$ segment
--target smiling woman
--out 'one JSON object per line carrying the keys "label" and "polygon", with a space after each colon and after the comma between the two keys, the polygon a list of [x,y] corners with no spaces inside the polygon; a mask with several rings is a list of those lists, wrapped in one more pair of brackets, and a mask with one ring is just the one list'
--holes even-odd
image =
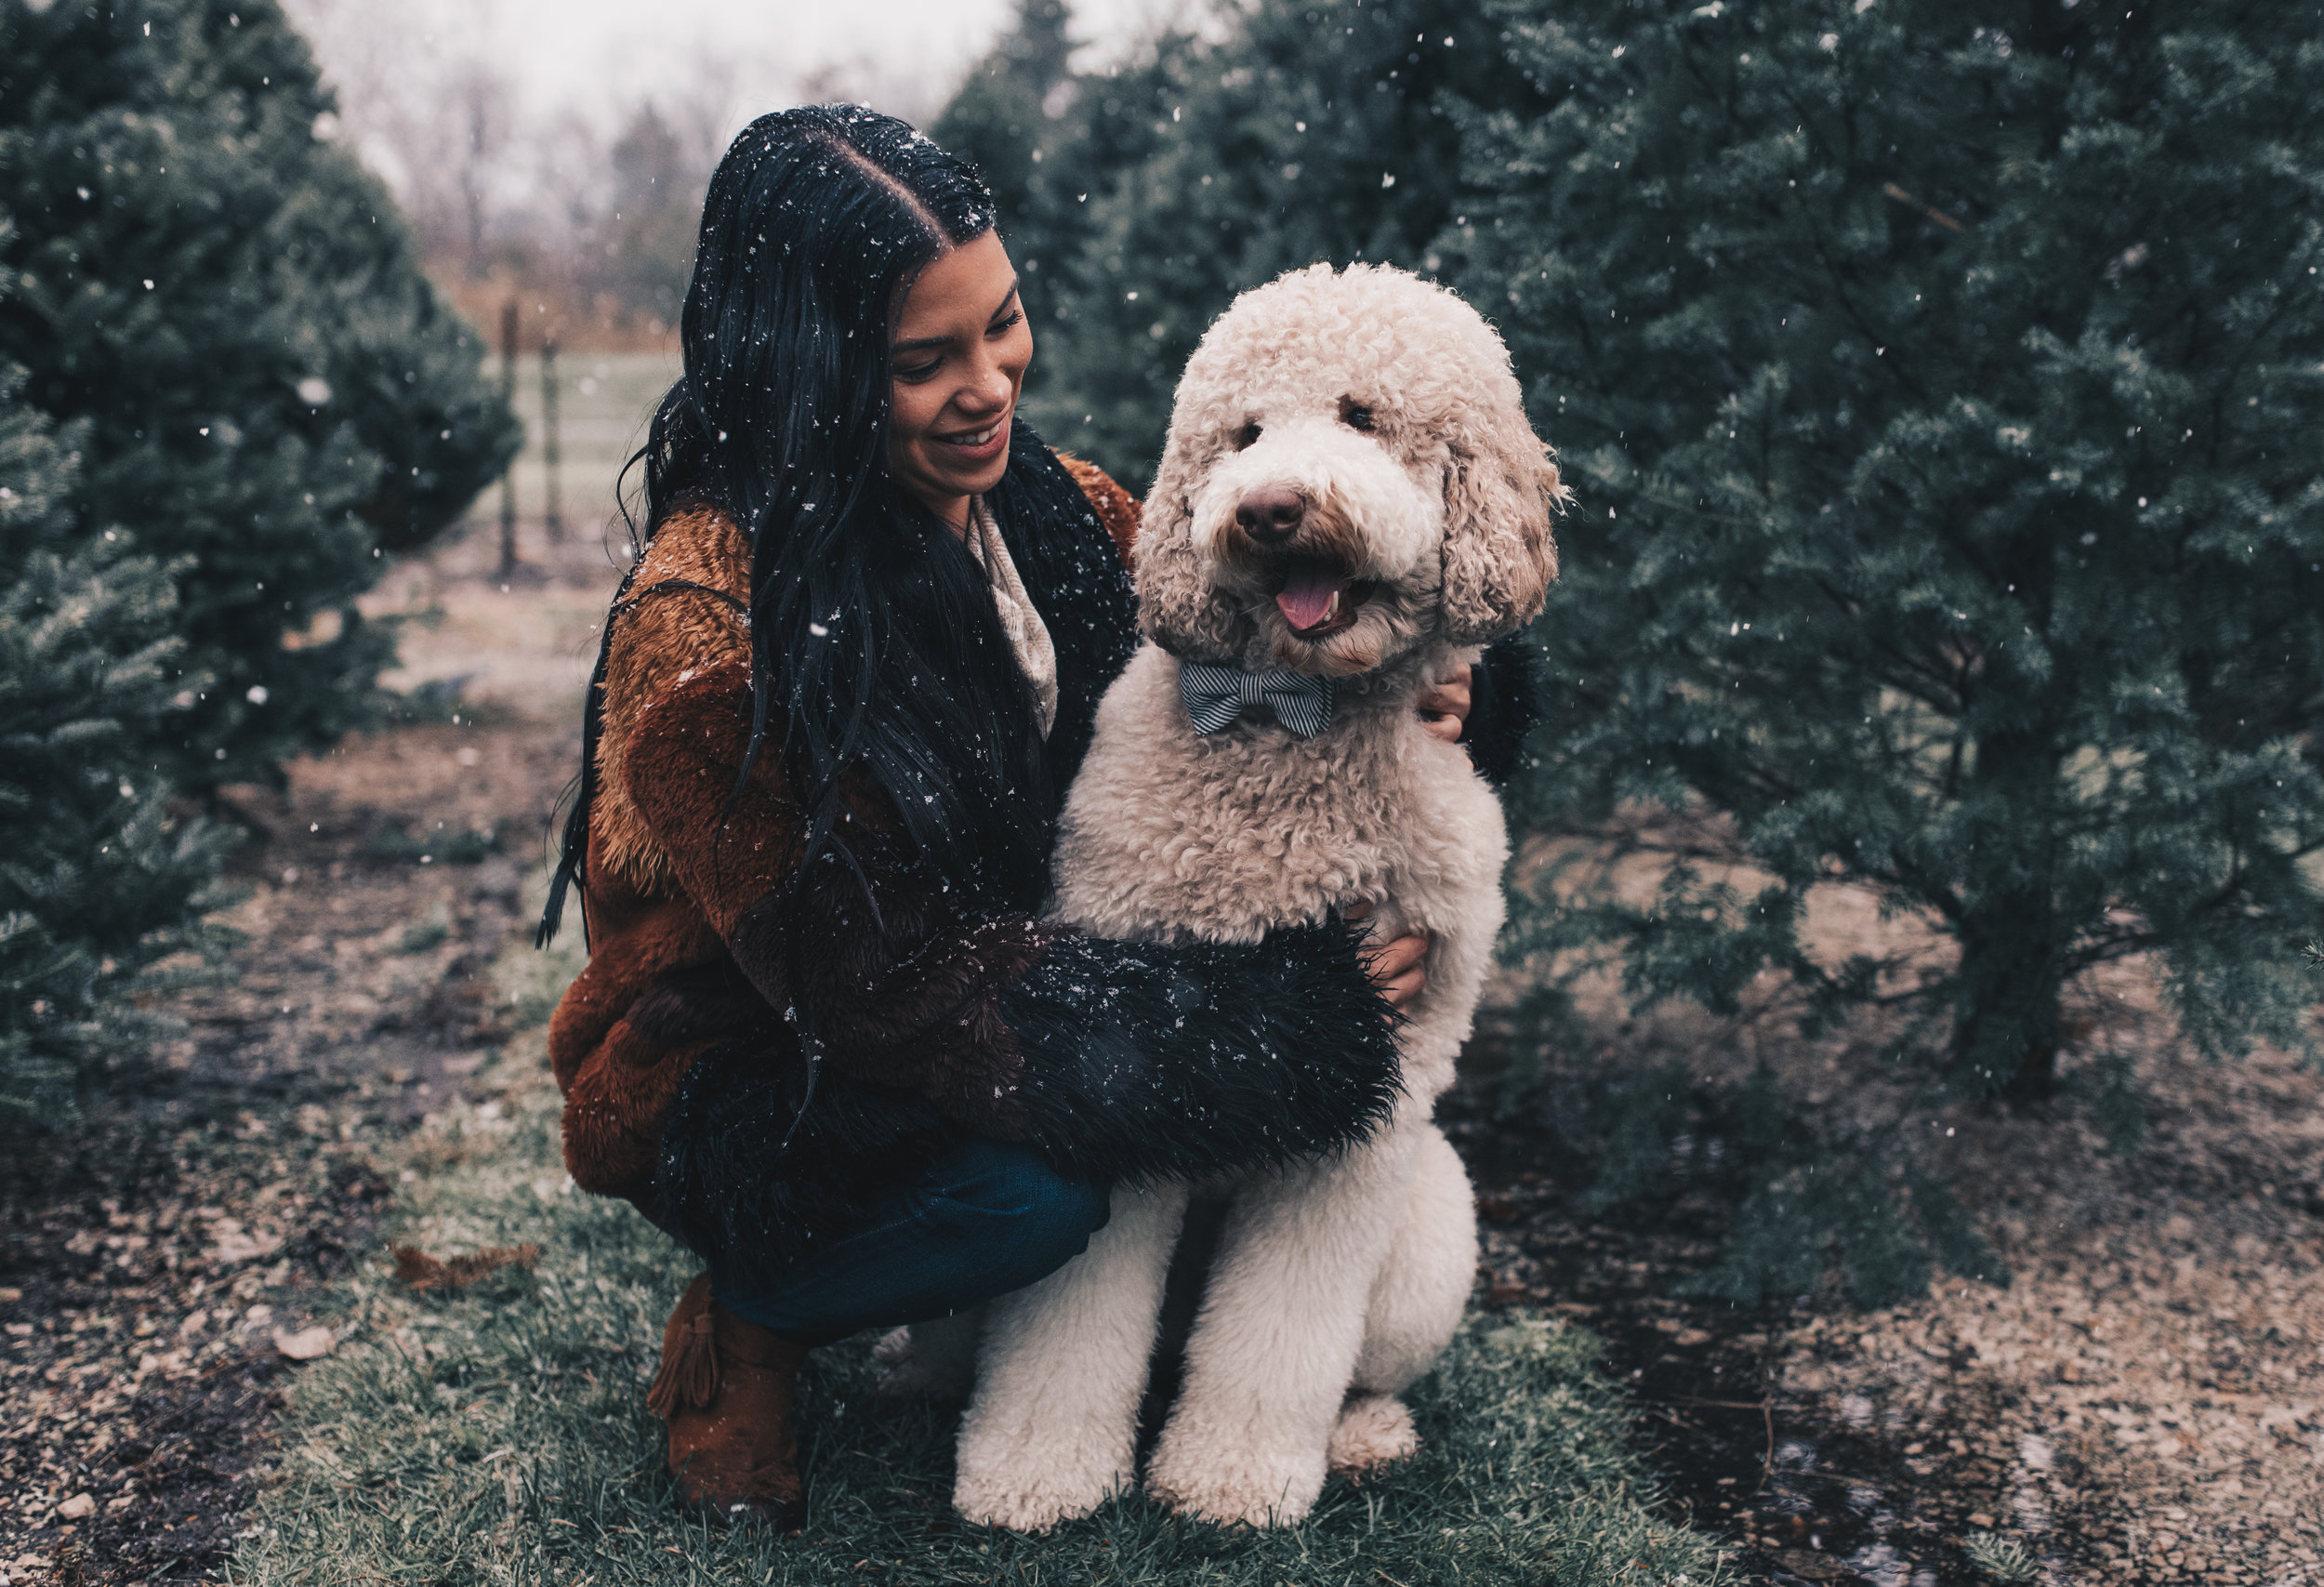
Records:
{"label": "smiling woman", "polygon": [[727,1514],[794,1515],[802,1501],[790,1420],[795,1373],[808,1348],[864,1328],[947,1316],[1047,1276],[1104,1223],[1114,1180],[1246,1170],[1357,1140],[1393,1097],[1398,1066],[1387,1009],[1420,990],[1419,938],[1373,946],[1336,917],[1237,946],[1135,946],[1080,936],[1040,921],[1061,798],[1089,746],[1096,706],[1137,640],[1128,567],[1137,506],[1098,470],[1053,455],[1015,413],[1033,344],[984,189],[966,167],[901,122],[855,107],[823,107],[762,117],[737,139],[710,184],[681,330],[685,372],[662,403],[642,452],[648,514],[637,562],[612,610],[591,696],[581,793],[567,829],[558,892],[579,883],[592,955],[551,1025],[568,1167],[583,1189],[627,1197],[707,1263],[670,1320],[650,1405],[667,1420],[680,1493]]}

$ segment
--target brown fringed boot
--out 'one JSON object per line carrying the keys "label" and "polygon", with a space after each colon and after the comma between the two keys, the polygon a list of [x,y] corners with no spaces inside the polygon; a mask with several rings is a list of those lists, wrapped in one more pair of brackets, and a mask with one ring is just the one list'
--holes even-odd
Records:
{"label": "brown fringed boot", "polygon": [[715,1303],[706,1273],[691,1284],[667,1323],[660,1369],[648,1392],[647,1404],[668,1425],[668,1464],[685,1501],[708,1507],[724,1519],[763,1518],[788,1529],[803,1523],[803,1501],[792,1423],[797,1372],[809,1349],[743,1319]]}

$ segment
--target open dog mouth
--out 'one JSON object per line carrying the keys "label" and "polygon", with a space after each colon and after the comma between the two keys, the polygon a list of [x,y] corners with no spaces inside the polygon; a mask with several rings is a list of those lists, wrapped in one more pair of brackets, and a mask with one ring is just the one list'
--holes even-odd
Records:
{"label": "open dog mouth", "polygon": [[1296,558],[1285,564],[1281,583],[1273,595],[1278,608],[1296,637],[1313,642],[1353,627],[1359,608],[1376,590],[1375,583],[1356,579],[1336,562],[1313,558]]}

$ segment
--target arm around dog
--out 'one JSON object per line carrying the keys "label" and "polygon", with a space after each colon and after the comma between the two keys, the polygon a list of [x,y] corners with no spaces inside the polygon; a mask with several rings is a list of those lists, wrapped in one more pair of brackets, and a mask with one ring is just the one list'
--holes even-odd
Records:
{"label": "arm around dog", "polygon": [[924,1097],[957,1123],[984,1135],[1028,1141],[1063,1167],[1109,1176],[1174,1175],[1276,1161],[1358,1141],[1393,1104],[1400,1082],[1393,1031],[1351,930],[1339,922],[1275,932],[1259,945],[1172,946],[1106,942],[1057,931],[1019,913],[984,911],[917,861],[875,798],[853,798],[842,833],[850,859],[833,855],[794,886],[802,815],[769,754],[729,807],[751,714],[746,660],[739,654],[676,671],[624,734],[617,780],[676,881],[724,942],[734,963],[774,1010],[799,1009],[835,1074]]}
{"label": "arm around dog", "polygon": [[910,1078],[955,1120],[997,1137],[1028,1142],[1063,1169],[1097,1177],[1144,1178],[1243,1169],[1334,1149],[1362,1138],[1393,1106],[1400,1087],[1394,1029],[1359,953],[1359,935],[1339,920],[1274,932],[1258,945],[1143,945],[1083,936],[1011,913],[985,913],[942,884],[891,838],[859,833],[849,863],[824,861],[794,902],[787,893],[766,913],[766,941],[791,944],[776,970],[758,944],[738,937],[735,956],[750,974],[784,981],[836,1065],[889,1084]]}

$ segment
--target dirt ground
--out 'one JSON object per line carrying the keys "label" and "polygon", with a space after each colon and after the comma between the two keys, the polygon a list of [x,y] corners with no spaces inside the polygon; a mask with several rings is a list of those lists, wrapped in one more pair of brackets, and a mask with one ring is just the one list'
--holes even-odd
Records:
{"label": "dirt ground", "polygon": [[243,935],[231,982],[175,1000],[185,1032],[164,1051],[109,1078],[75,1121],[0,1140],[0,1316],[6,1328],[0,1414],[0,1571],[7,1581],[216,1580],[264,1466],[284,1374],[297,1368],[276,1344],[307,1326],[300,1301],[355,1260],[374,1260],[365,1231],[393,1191],[374,1162],[376,1148],[423,1118],[482,1065],[508,1012],[492,1007],[481,972],[530,920],[522,886],[544,854],[550,810],[579,762],[578,706],[615,570],[596,536],[550,548],[529,527],[526,569],[503,589],[490,526],[397,573],[365,603],[372,615],[406,617],[401,689],[436,682],[437,720],[362,736],[290,767],[286,788],[230,790],[251,837],[233,865],[244,897],[226,919]]}
{"label": "dirt ground", "polygon": [[[2018,1115],[1952,1107],[1931,1117],[1945,1170],[2014,1273],[2007,1287],[1946,1280],[1912,1303],[1864,1315],[1822,1293],[1750,1315],[1670,1299],[1672,1284],[1708,1262],[1732,1210],[1688,1197],[1652,1215],[1582,1216],[1574,1144],[1538,1106],[1504,1116],[1489,1044],[1445,1111],[1480,1186],[1489,1266],[1481,1303],[1549,1303],[1600,1330],[1677,1509],[1736,1544],[1746,1578],[1916,1587],[1997,1578],[1966,1551],[1979,1532],[2022,1542],[2028,1580],[2296,1585],[2324,1578],[2324,1078],[2276,1054],[2207,1066],[2172,1044],[2133,968],[2100,991],[2081,1062],[2106,1046],[2135,1057],[2152,1117],[2141,1151],[2115,1156],[2073,1105]],[[489,528],[396,574],[371,604],[409,617],[402,688],[436,681],[439,719],[358,739],[292,767],[286,789],[237,791],[253,833],[238,862],[236,980],[182,996],[183,1038],[103,1084],[78,1122],[1,1141],[0,1567],[7,1582],[217,1580],[268,1465],[279,1395],[310,1316],[301,1303],[351,1262],[381,1261],[366,1232],[393,1190],[380,1149],[465,1084],[506,1026],[482,971],[529,921],[524,888],[544,853],[549,813],[578,761],[578,700],[614,566],[596,536],[526,551],[535,567],[503,589]],[[1670,1058],[1735,1069],[1776,1051],[1791,1084],[1843,1105],[1856,1084],[1843,1051],[1801,1051],[1778,1029],[1670,1014],[1557,1058],[1551,1081]]]}
{"label": "dirt ground", "polygon": [[[2149,1129],[2141,1151],[2118,1156],[2072,1105],[2011,1114],[1956,1105],[1938,1112],[1944,1172],[2012,1271],[2007,1286],[1940,1278],[1924,1298],[1873,1313],[1851,1310],[1829,1291],[1753,1314],[1669,1299],[1673,1281],[1707,1263],[1733,1210],[1686,1196],[1655,1218],[1578,1216],[1573,1156],[1552,1151],[1537,1118],[1502,1119],[1481,1075],[1450,1100],[1451,1131],[1476,1170],[1495,1295],[1548,1303],[1604,1334],[1614,1368],[1633,1384],[1659,1464],[1692,1519],[1748,1545],[1741,1563],[1772,1580],[1866,1581],[1894,1587],[1999,1579],[1976,1567],[1964,1545],[1981,1531],[2020,1541],[2029,1581],[2299,1583],[2324,1580],[2324,1079],[2275,1052],[2214,1066],[2189,1057],[2142,1019]],[[1685,1019],[1700,1045],[1741,1068],[1753,1054]]]}

